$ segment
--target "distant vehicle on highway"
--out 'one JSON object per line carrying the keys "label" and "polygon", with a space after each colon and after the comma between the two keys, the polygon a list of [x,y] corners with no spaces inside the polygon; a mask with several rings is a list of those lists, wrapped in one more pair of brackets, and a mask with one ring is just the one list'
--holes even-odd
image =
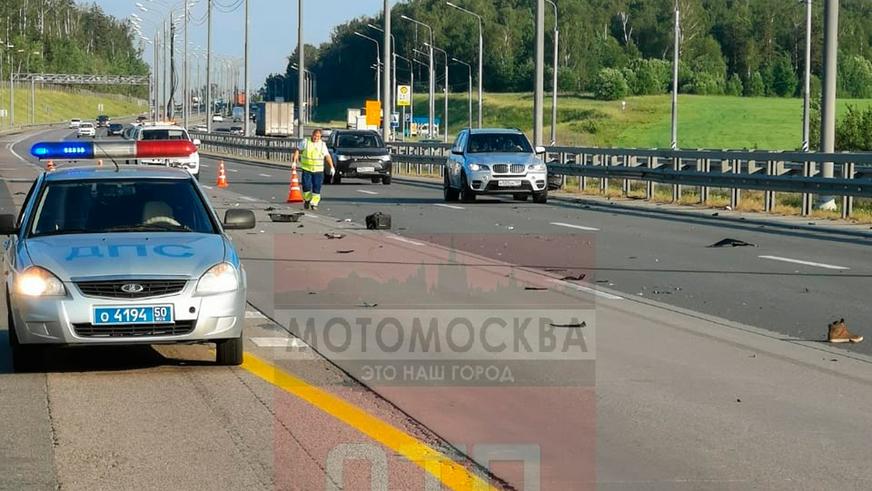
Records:
{"label": "distant vehicle on highway", "polygon": [[192,131],[199,132],[206,132],[208,131],[208,127],[205,125],[195,125],[192,129]]}
{"label": "distant vehicle on highway", "polygon": [[231,131],[229,127],[216,127],[218,128],[213,128],[212,131],[214,133],[230,133]]}
{"label": "distant vehicle on highway", "polygon": [[108,127],[110,123],[110,119],[109,116],[105,115],[99,115],[96,119],[96,126],[99,127]]}
{"label": "distant vehicle on highway", "polygon": [[[150,124],[137,127],[133,134],[132,139],[136,141],[165,140],[188,140],[198,147],[201,143],[199,139],[191,139],[186,129],[176,125],[170,124]],[[134,160],[133,163],[148,165],[160,165],[185,169],[199,181],[200,175],[200,164],[199,153],[196,152],[189,156],[182,158],[166,158],[144,159]]]}
{"label": "distant vehicle on highway", "polygon": [[335,184],[340,183],[342,179],[348,177],[369,179],[374,183],[380,182],[386,185],[391,184],[392,168],[392,163],[389,150],[378,133],[370,130],[333,130],[327,141],[327,145],[336,168],[336,173],[331,180]]}
{"label": "distant vehicle on highway", "polygon": [[223,116],[219,114],[213,114],[212,117],[212,122],[223,122],[224,120]]}
{"label": "distant vehicle on highway", "polygon": [[538,147],[534,149],[524,133],[516,129],[466,129],[461,131],[454,143],[445,167],[443,187],[445,201],[474,201],[479,194],[511,194],[516,200],[525,201],[531,194],[535,203],[546,203],[548,197],[547,166],[537,154],[544,154],[544,148]]}
{"label": "distant vehicle on highway", "polygon": [[73,118],[72,120],[71,118],[68,128],[71,129],[76,129],[80,126],[81,122],[81,119],[77,118]]}
{"label": "distant vehicle on highway", "polygon": [[238,106],[232,108],[232,116],[233,122],[242,122],[245,116],[245,111],[244,107]]}
{"label": "distant vehicle on highway", "polygon": [[96,135],[96,129],[93,123],[87,122],[82,122],[78,127],[77,134],[77,138],[80,138],[84,136],[89,136],[95,139]]}
{"label": "distant vehicle on highway", "polygon": [[108,126],[108,130],[107,134],[110,136],[121,136],[124,130],[124,125],[117,123],[112,123]]}
{"label": "distant vehicle on highway", "polygon": [[137,117],[136,120],[137,123],[141,123],[145,122],[148,118],[145,115],[141,115]]}
{"label": "distant vehicle on highway", "polygon": [[122,134],[121,133],[122,138],[129,140],[132,140],[136,131],[139,126],[139,125],[134,124],[123,129]]}
{"label": "distant vehicle on highway", "polygon": [[228,209],[222,224],[198,185],[187,173],[174,169],[124,167],[117,171],[113,166],[63,169],[39,175],[23,203],[22,216],[0,215],[0,235],[10,236],[4,255],[8,325],[13,367],[17,372],[39,369],[47,345],[129,345],[191,343],[216,343],[216,363],[223,365],[239,365],[243,358],[242,332],[246,303],[246,273],[226,229],[249,229],[255,227],[255,216],[250,210]]}
{"label": "distant vehicle on highway", "polygon": [[230,127],[230,133],[234,135],[243,135],[244,133],[244,127],[242,126],[236,125]]}
{"label": "distant vehicle on highway", "polygon": [[290,137],[294,135],[294,103],[286,102],[259,102],[256,106],[257,113],[256,120],[256,136],[284,137]]}

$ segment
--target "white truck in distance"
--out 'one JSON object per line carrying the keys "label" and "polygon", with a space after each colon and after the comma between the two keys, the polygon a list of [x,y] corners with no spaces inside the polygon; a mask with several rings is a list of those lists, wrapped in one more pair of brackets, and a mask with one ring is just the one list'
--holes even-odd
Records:
{"label": "white truck in distance", "polygon": [[294,135],[294,104],[287,102],[259,102],[256,107],[256,136],[282,137],[290,137]]}

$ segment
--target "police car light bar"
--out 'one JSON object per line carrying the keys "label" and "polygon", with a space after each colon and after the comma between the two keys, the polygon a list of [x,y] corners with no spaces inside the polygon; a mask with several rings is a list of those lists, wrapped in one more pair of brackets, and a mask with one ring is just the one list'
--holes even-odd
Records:
{"label": "police car light bar", "polygon": [[58,160],[121,159],[166,158],[174,158],[187,157],[198,151],[197,147],[189,140],[149,140],[133,142],[120,141],[104,142],[84,142],[72,141],[42,142],[34,144],[31,149],[31,153],[35,158],[43,160],[49,159]]}

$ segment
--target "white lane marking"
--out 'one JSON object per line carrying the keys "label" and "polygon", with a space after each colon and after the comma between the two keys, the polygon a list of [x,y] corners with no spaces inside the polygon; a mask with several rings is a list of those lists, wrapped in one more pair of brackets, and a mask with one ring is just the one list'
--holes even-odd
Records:
{"label": "white lane marking", "polygon": [[367,190],[358,189],[357,192],[370,195],[377,195],[380,193],[376,192]]}
{"label": "white lane marking", "polygon": [[573,283],[568,282],[561,280],[553,279],[555,280],[550,280],[553,282],[563,286],[569,288],[579,291],[592,294],[599,297],[609,300],[623,300],[623,297],[600,291],[593,288],[580,285]]}
{"label": "white lane marking", "polygon": [[207,185],[202,185],[203,188],[210,190],[215,189],[211,186]]}
{"label": "white lane marking", "polygon": [[835,270],[848,270],[851,268],[840,266],[827,264],[794,259],[776,256],[763,255],[758,258],[778,261],[809,266]]}
{"label": "white lane marking", "polygon": [[599,231],[599,228],[588,227],[579,225],[575,225],[561,222],[550,222],[551,225],[563,227],[575,229],[587,231]]}
{"label": "white lane marking", "polygon": [[240,199],[245,200],[251,202],[255,202],[259,201],[258,199],[246,196],[240,196]]}
{"label": "white lane marking", "polygon": [[256,346],[264,348],[306,348],[309,346],[300,339],[294,338],[266,337],[251,337],[250,339]]}
{"label": "white lane marking", "polygon": [[265,319],[268,318],[261,313],[262,312],[252,310],[247,310],[245,314],[245,318],[248,319]]}
{"label": "white lane marking", "polygon": [[387,237],[389,238],[397,241],[406,243],[417,246],[423,246],[426,244],[419,242],[400,236],[396,235],[388,235]]}
{"label": "white lane marking", "polygon": [[261,177],[273,177],[269,174],[261,173],[259,174],[257,174]]}
{"label": "white lane marking", "polygon": [[201,167],[208,168],[211,166],[208,164],[201,164]]}
{"label": "white lane marking", "polygon": [[460,206],[444,204],[440,203],[435,203],[434,206],[452,209],[457,210],[465,210],[465,208]]}
{"label": "white lane marking", "polygon": [[238,172],[238,170],[236,169],[227,169],[228,172]]}

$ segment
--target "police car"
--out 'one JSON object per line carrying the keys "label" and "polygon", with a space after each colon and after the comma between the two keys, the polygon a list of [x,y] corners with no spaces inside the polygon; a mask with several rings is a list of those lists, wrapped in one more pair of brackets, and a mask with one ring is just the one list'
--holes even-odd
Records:
{"label": "police car", "polygon": [[[186,129],[175,124],[163,123],[145,123],[135,129],[131,135],[132,140],[143,141],[170,140],[183,141],[190,141],[196,146],[200,145],[200,139],[192,139]],[[185,157],[159,158],[139,159],[133,160],[133,163],[148,165],[157,165],[182,168],[186,170],[198,180],[200,175],[200,165],[199,152],[195,152]]]}
{"label": "police car", "polygon": [[[38,368],[45,345],[116,345],[186,343],[216,343],[218,364],[235,365],[242,363],[242,337],[246,300],[246,274],[235,248],[224,230],[254,228],[256,218],[251,210],[230,209],[221,222],[198,184],[188,172],[174,168],[135,166],[69,167],[41,174],[32,185],[18,216],[0,214],[0,233],[10,236],[4,244],[4,267],[10,343],[15,370]],[[92,158],[180,156],[196,150],[191,142],[118,142],[99,143],[61,142],[35,145],[31,153],[40,158]]]}

